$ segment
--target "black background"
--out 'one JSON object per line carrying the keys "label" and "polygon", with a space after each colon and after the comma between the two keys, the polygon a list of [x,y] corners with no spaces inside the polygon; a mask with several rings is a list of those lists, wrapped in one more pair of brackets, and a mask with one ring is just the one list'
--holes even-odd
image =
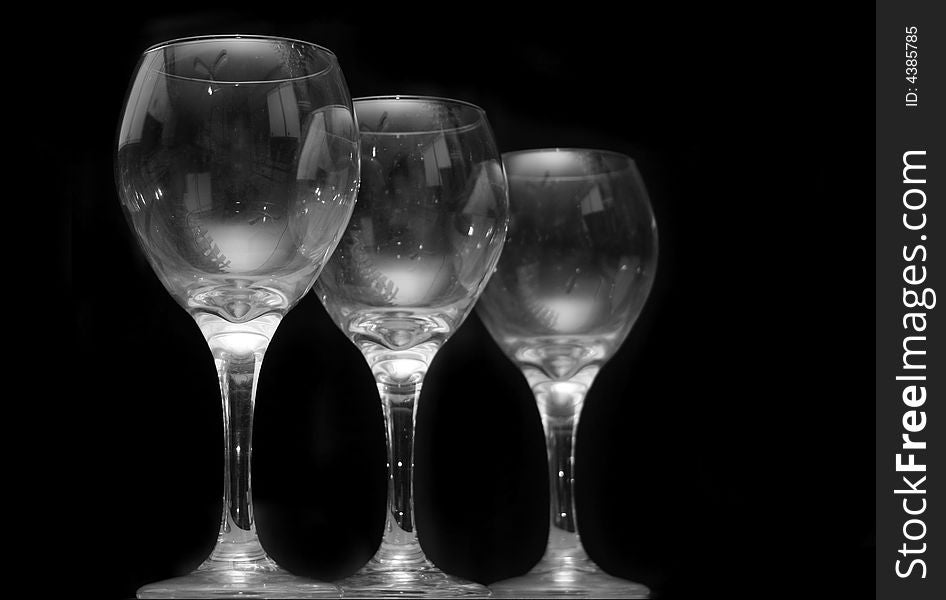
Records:
{"label": "black background", "polygon": [[[129,234],[114,187],[111,161],[122,102],[140,52],[153,43],[187,35],[214,33],[274,34],[317,42],[336,52],[353,96],[409,92],[465,99],[485,108],[502,151],[551,146],[606,148],[634,155],[650,191],[660,231],[661,253],[655,287],[641,319],[590,391],[580,425],[576,467],[578,514],[587,551],[605,571],[647,584],[662,598],[737,596],[867,597],[873,585],[873,176],[873,5],[854,13],[828,14],[821,5],[771,4],[764,9],[704,5],[578,3],[525,9],[516,17],[493,5],[351,5],[273,3],[255,10],[137,5],[60,20],[55,54],[66,72],[47,111],[57,133],[35,132],[30,149],[70,169],[57,269],[69,290],[76,341],[66,354],[71,376],[59,399],[66,431],[56,433],[56,464],[40,476],[55,484],[57,540],[83,552],[69,561],[94,580],[99,597],[132,597],[137,586],[191,570],[210,552],[218,526],[222,472],[221,415],[213,361],[195,324],[161,287]],[[257,521],[263,544],[278,562],[295,573],[329,580],[351,575],[380,543],[385,489],[383,421],[370,371],[311,294],[287,315],[267,352],[258,387],[253,478]],[[428,374],[418,414],[415,489],[419,535],[429,558],[447,571],[486,584],[527,571],[544,550],[547,518],[543,436],[528,386],[472,315],[437,356]],[[62,354],[39,343],[42,361]]]}

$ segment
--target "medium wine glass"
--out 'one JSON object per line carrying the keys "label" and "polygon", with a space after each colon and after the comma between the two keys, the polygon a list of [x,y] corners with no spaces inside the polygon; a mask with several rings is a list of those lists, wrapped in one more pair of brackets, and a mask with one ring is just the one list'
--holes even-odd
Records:
{"label": "medium wine glass", "polygon": [[550,484],[550,531],[544,556],[528,574],[490,585],[494,596],[524,598],[559,597],[603,597],[646,598],[649,592],[645,586],[607,575],[590,560],[579,541],[573,491],[575,434],[584,398],[599,370],[625,339],[646,301],[655,273],[657,254],[657,228],[645,188],[633,160],[618,153],[582,149],[545,149],[505,153],[503,159],[508,180],[511,216],[507,241],[498,267],[477,305],[477,313],[498,345],[523,373],[534,393],[546,437]]}
{"label": "medium wine glass", "polygon": [[508,203],[503,167],[485,114],[479,107],[459,101],[424,97],[393,96],[356,99],[354,104],[361,135],[361,185],[355,210],[345,234],[314,288],[336,325],[361,350],[375,378],[386,422],[388,485],[386,523],[380,548],[363,569],[341,583],[346,597],[487,596],[486,587],[445,574],[428,561],[419,544],[415,527],[412,487],[414,424],[423,378],[436,352],[462,323],[494,270],[506,233]]}
{"label": "medium wine glass", "polygon": [[152,268],[170,294],[194,318],[210,347],[218,373],[223,406],[225,453],[223,513],[217,542],[209,557],[191,574],[139,588],[137,597],[339,597],[339,587],[292,576],[277,565],[262,549],[255,527],[250,483],[251,439],[257,379],[265,351],[281,319],[310,288],[339,241],[353,209],[358,186],[358,137],[350,96],[335,56],[328,50],[304,41],[262,36],[204,36],[161,43],[143,52],[126,99],[117,142],[116,180],[126,217]]}

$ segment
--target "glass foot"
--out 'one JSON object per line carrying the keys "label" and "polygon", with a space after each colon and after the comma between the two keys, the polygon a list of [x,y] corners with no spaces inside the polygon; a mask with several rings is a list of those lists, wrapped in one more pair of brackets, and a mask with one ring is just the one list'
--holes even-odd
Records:
{"label": "glass foot", "polygon": [[444,573],[427,560],[424,565],[398,568],[386,567],[375,561],[370,561],[365,567],[340,583],[345,598],[413,598],[417,597],[434,598],[456,597],[475,598],[490,598],[489,589],[483,585]]}
{"label": "glass foot", "polygon": [[534,569],[522,576],[500,581],[488,586],[494,598],[526,598],[530,599],[547,598],[620,598],[637,599],[650,597],[650,591],[646,586],[609,575],[596,567],[584,568]]}
{"label": "glass foot", "polygon": [[194,599],[217,598],[341,598],[341,591],[338,586],[292,575],[285,571],[213,570],[215,571],[196,571],[188,575],[152,583],[144,586],[137,591],[137,598],[143,599],[154,598],[183,598]]}

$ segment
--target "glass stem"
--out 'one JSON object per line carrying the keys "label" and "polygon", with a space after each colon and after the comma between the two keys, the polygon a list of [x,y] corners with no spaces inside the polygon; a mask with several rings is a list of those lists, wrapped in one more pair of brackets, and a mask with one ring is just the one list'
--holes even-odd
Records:
{"label": "glass stem", "polygon": [[265,315],[247,323],[234,324],[213,315],[201,314],[196,318],[215,359],[221,391],[224,429],[224,478],[223,511],[217,542],[211,554],[200,567],[200,570],[276,570],[276,564],[267,556],[258,539],[253,512],[251,482],[252,432],[257,381],[265,352],[280,319],[278,315]]}
{"label": "glass stem", "polygon": [[420,547],[414,523],[413,486],[413,453],[415,422],[417,403],[421,390],[423,373],[406,382],[385,381],[380,376],[377,384],[382,403],[386,426],[388,486],[386,523],[380,548],[372,560],[384,566],[399,569],[413,565],[422,566],[427,560]]}
{"label": "glass stem", "polygon": [[593,568],[582,546],[579,535],[574,497],[574,449],[579,416],[585,393],[584,389],[579,390],[572,388],[567,392],[567,398],[556,398],[563,393],[545,392],[539,403],[546,440],[549,474],[550,496],[550,524],[548,541],[544,555],[538,566],[541,570],[554,564],[554,569],[571,568]]}

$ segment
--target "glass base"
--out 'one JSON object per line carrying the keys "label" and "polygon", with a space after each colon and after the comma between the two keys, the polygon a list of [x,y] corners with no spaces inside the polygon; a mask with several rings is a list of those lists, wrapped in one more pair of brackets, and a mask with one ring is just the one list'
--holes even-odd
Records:
{"label": "glass base", "polygon": [[371,561],[359,571],[343,581],[339,582],[345,598],[413,598],[417,597],[432,598],[462,597],[467,598],[490,598],[489,589],[483,585],[444,573],[427,560],[424,565],[398,568],[386,567],[375,561]]}
{"label": "glass base", "polygon": [[497,582],[489,586],[493,598],[518,598],[527,599],[550,598],[618,598],[637,599],[650,597],[650,591],[646,586],[610,575],[593,566],[589,568],[567,568],[551,569],[535,568],[525,575]]}
{"label": "glass base", "polygon": [[295,576],[283,571],[213,570],[215,571],[196,571],[188,575],[152,583],[141,587],[137,592],[137,598],[143,599],[154,598],[183,598],[194,599],[217,598],[341,598],[341,589],[336,585]]}

